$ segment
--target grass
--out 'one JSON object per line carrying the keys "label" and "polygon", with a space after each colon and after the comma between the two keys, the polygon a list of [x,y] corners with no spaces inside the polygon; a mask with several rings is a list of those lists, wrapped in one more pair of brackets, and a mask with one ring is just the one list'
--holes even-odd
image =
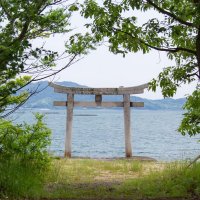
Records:
{"label": "grass", "polygon": [[121,160],[105,161],[101,160],[83,159],[63,159],[59,160],[54,160],[51,170],[50,174],[54,174],[54,176],[49,178],[55,182],[74,183],[80,182],[79,183],[85,182],[102,181],[100,180],[107,181],[111,181],[116,180],[116,178],[121,180],[134,175],[139,174],[142,172],[143,168],[143,164],[138,161],[130,162],[132,161],[126,160]]}
{"label": "grass", "polygon": [[20,159],[13,159],[9,160],[1,160],[0,163],[0,199],[17,199],[21,197],[25,197],[23,198],[30,197],[39,198],[39,195],[42,193],[43,189],[43,182],[45,174],[36,168],[33,162],[31,163],[23,163],[23,164],[18,160]]}
{"label": "grass", "polygon": [[110,161],[104,160],[80,159],[61,159],[59,160],[54,160],[51,170],[47,179],[47,183],[46,187],[47,193],[43,196],[50,198],[87,198],[102,197],[102,195],[105,197],[109,195],[113,187],[120,184],[126,180],[135,177],[139,177],[144,171],[144,164],[138,161],[124,160],[114,160]]}
{"label": "grass", "polygon": [[143,178],[143,177],[147,177],[149,173],[154,172],[158,172],[164,168],[165,164],[161,163],[149,162],[143,162],[131,160],[114,160],[110,161],[106,160],[79,159],[78,159],[62,159],[58,160],[54,160],[51,170],[48,177],[46,181],[46,194],[45,192],[42,197],[53,198],[105,198],[113,197],[120,198],[123,194],[125,198],[130,196],[134,193],[126,190],[127,185],[131,184],[131,181],[135,180],[139,180]]}
{"label": "grass", "polygon": [[186,169],[185,163],[169,163],[143,162],[128,160],[114,160],[110,161],[83,159],[62,159],[60,160],[54,160],[51,170],[47,179],[46,189],[47,193],[42,194],[46,197],[51,199],[55,198],[84,199],[103,199],[108,198],[123,199],[134,199],[162,197],[186,197],[192,195],[200,195],[200,164],[194,165],[191,169]]}
{"label": "grass", "polygon": [[173,164],[166,165],[163,171],[157,172],[152,172],[145,177],[143,177],[140,179],[134,179],[125,181],[122,185],[118,187],[117,192],[118,194],[123,193],[127,197],[132,197],[134,196],[139,198],[143,198],[148,197],[148,198],[171,197],[186,197],[192,195],[199,195],[200,193],[199,189],[200,189],[200,165],[195,166],[191,169],[186,169],[184,164]]}
{"label": "grass", "polygon": [[[45,180],[43,183],[43,187],[35,181],[32,182],[32,189],[21,191],[19,196],[24,197],[28,197],[32,199],[38,199],[42,198],[49,199],[104,199],[108,198],[113,199],[133,199],[169,197],[179,197],[200,196],[200,164],[196,164],[190,168],[186,168],[186,163],[172,163],[144,162],[126,159],[118,160],[104,160],[82,159],[54,159],[49,170],[45,175]],[[28,182],[29,187],[33,176],[27,177],[26,172],[21,178],[21,185],[24,179],[24,185]]]}

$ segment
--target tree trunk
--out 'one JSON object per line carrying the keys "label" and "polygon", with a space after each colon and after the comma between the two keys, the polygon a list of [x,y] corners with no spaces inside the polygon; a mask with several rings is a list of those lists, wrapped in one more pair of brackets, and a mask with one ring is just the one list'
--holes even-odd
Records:
{"label": "tree trunk", "polygon": [[199,27],[197,36],[196,40],[196,44],[197,58],[198,72],[198,77],[200,81],[200,29]]}

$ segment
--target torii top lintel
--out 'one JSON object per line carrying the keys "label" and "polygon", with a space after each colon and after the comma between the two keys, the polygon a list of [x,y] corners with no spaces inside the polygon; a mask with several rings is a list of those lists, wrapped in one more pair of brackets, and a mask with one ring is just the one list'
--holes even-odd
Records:
{"label": "torii top lintel", "polygon": [[85,88],[73,87],[69,87],[58,85],[52,82],[48,85],[54,88],[54,92],[60,93],[73,94],[77,94],[94,95],[115,95],[132,94],[139,94],[143,93],[145,88],[148,88],[148,83],[141,85],[132,87],[128,87],[110,88]]}

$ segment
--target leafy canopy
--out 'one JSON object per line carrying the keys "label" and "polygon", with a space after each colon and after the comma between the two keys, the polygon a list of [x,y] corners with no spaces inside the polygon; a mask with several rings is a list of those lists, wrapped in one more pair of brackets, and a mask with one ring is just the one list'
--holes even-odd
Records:
{"label": "leafy canopy", "polygon": [[[13,111],[8,109],[11,106],[16,108],[25,102],[35,91],[28,91],[22,92],[22,89],[28,84],[33,81],[37,81],[52,76],[70,66],[77,59],[77,55],[85,51],[85,47],[83,43],[84,37],[79,45],[84,47],[81,52],[77,53],[69,50],[72,48],[66,45],[66,52],[58,53],[45,48],[45,42],[52,36],[56,34],[63,34],[71,31],[69,20],[74,9],[74,4],[65,0],[0,0],[0,58],[0,117],[5,117]],[[57,62],[61,59],[65,59],[65,65],[60,67],[56,66]],[[43,39],[44,44],[38,45],[38,39]]]}

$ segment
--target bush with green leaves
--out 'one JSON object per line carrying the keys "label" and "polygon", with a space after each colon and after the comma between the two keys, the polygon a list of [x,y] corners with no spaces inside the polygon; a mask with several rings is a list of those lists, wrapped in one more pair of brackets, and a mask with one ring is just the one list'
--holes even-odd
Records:
{"label": "bush with green leaves", "polygon": [[179,128],[179,132],[183,133],[182,134],[182,135],[186,135],[187,133],[191,136],[195,135],[196,133],[200,133],[200,85],[199,88],[192,93],[192,95],[187,98],[187,101],[184,106],[184,109],[188,110],[186,111],[188,112],[184,113],[184,117]]}
{"label": "bush with green leaves", "polygon": [[0,198],[9,197],[9,198],[28,197],[36,197],[38,193],[42,188],[42,184],[44,180],[45,176],[50,163],[50,157],[47,151],[47,147],[49,146],[50,142],[50,138],[51,132],[49,128],[44,124],[43,119],[43,115],[37,113],[35,116],[36,120],[34,124],[28,124],[24,122],[23,124],[14,124],[10,121],[0,119]]}
{"label": "bush with green leaves", "polygon": [[50,138],[51,132],[49,128],[43,123],[43,115],[37,113],[36,115],[35,113],[36,122],[33,124],[28,124],[24,122],[23,124],[19,124],[15,125],[11,121],[7,121],[3,119],[0,120],[0,158],[3,159],[7,158],[5,159],[17,158],[21,160],[22,161],[32,161],[36,162],[37,160],[38,165],[44,165],[49,160],[49,156],[47,150],[47,148],[50,143]]}

